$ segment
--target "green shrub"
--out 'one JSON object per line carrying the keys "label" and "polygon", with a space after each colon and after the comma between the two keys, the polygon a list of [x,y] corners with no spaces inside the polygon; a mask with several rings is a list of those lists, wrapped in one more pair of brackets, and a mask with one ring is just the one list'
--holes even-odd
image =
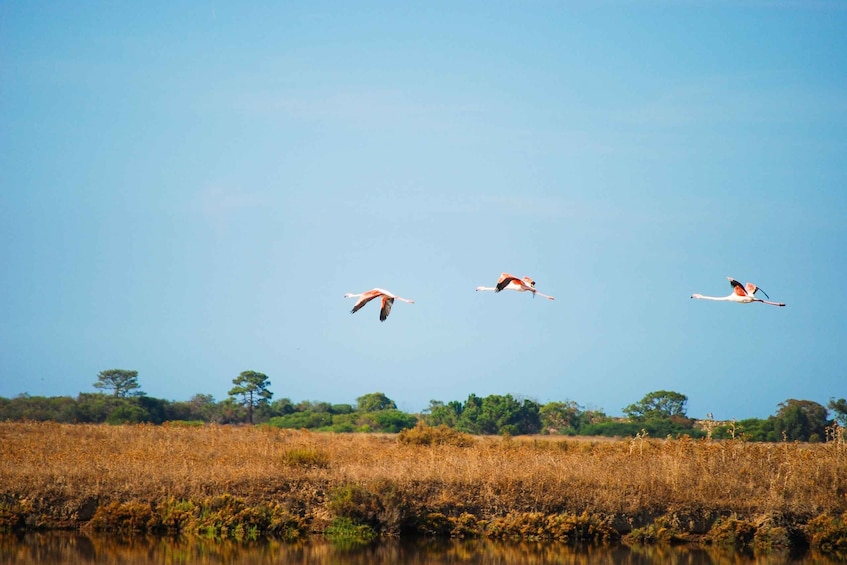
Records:
{"label": "green shrub", "polygon": [[378,521],[377,517],[381,509],[378,497],[360,486],[356,485],[345,485],[334,488],[330,493],[328,507],[332,513],[341,518],[348,518],[358,524],[367,524],[373,527],[377,525]]}
{"label": "green shrub", "polygon": [[284,452],[282,457],[285,464],[292,467],[309,468],[325,468],[329,466],[329,455],[324,451],[318,449],[307,447],[297,447]]}
{"label": "green shrub", "polygon": [[364,524],[360,524],[349,518],[343,517],[336,517],[325,531],[325,535],[336,547],[347,548],[351,548],[360,547],[371,543],[378,538],[377,532],[371,527]]}

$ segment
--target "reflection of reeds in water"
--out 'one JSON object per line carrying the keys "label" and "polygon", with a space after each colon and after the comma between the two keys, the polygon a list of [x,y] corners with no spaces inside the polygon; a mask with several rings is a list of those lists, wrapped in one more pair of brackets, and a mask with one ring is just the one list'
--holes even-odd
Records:
{"label": "reflection of reeds in water", "polygon": [[[0,535],[0,562],[21,565],[109,564],[136,565],[179,563],[186,565],[211,565],[248,563],[252,565],[269,565],[283,563],[332,563],[336,565],[432,565],[446,563],[472,563],[484,565],[521,564],[534,565],[559,564],[582,565],[610,564],[623,565],[643,565],[651,563],[679,563],[720,565],[753,562],[753,555],[724,549],[669,546],[630,547],[626,546],[574,546],[556,543],[498,542],[487,540],[412,540],[384,539],[377,544],[356,550],[340,549],[317,537],[306,543],[289,544],[272,541],[245,543],[230,541],[212,541],[199,538],[173,538],[149,536],[122,537],[97,535],[87,536],[66,532],[31,533],[24,536]],[[793,555],[789,562],[823,564],[836,561],[811,550],[800,556]],[[769,555],[764,562],[781,563],[789,561],[787,553]]]}
{"label": "reflection of reeds in water", "polygon": [[[131,512],[139,530],[142,522],[176,530],[193,520],[210,535],[227,536],[226,516],[209,514],[222,505],[244,517],[242,536],[249,538],[251,530],[294,517],[313,530],[321,531],[340,515],[367,524],[385,535],[429,530],[440,535],[479,535],[498,525],[502,538],[557,539],[584,514],[621,532],[644,527],[663,515],[682,532],[704,534],[719,516],[735,515],[751,523],[767,516],[787,527],[823,514],[838,518],[847,511],[847,448],[842,441],[822,444],[759,444],[740,441],[670,440],[639,437],[634,440],[445,437],[445,441],[398,441],[397,436],[315,433],[258,427],[207,426],[203,427],[72,425],[45,423],[1,423],[0,428],[0,528],[79,526],[94,523],[105,525],[121,513]],[[551,521],[543,516],[566,515]]]}

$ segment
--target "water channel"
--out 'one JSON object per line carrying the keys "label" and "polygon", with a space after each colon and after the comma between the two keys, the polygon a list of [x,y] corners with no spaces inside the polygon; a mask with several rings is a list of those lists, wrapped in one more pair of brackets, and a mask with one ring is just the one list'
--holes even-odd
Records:
{"label": "water channel", "polygon": [[49,532],[20,535],[0,534],[0,565],[58,564],[108,565],[254,565],[277,564],[388,565],[485,564],[496,565],[529,564],[623,564],[632,565],[665,564],[704,565],[775,564],[791,563],[820,565],[845,562],[845,557],[814,552],[755,554],[715,548],[683,547],[577,546],[555,543],[513,543],[484,540],[407,540],[387,539],[363,548],[338,547],[319,537],[297,545],[271,541],[245,543],[192,538],[91,536],[67,532]]}

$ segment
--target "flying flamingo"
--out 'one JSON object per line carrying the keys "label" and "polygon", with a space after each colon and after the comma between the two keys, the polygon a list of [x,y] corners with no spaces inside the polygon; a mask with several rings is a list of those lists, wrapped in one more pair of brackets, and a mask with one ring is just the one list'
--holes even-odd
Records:
{"label": "flying flamingo", "polygon": [[535,289],[535,281],[529,277],[524,277],[521,279],[507,273],[502,273],[495,287],[490,287],[478,286],[475,291],[488,291],[499,292],[503,290],[512,290],[520,292],[531,292],[533,296],[538,295],[553,301],[554,297],[543,294]]}
{"label": "flying flamingo", "polygon": [[699,294],[692,294],[690,298],[718,301],[728,301],[743,304],[758,302],[775,306],[784,307],[785,303],[772,302],[768,300],[759,299],[755,297],[756,292],[762,292],[768,299],[769,297],[765,291],[750,282],[743,285],[730,277],[727,277],[733,288],[733,293],[725,297],[712,297]]}
{"label": "flying flamingo", "polygon": [[359,294],[347,293],[343,296],[346,298],[353,297],[359,297],[350,313],[353,314],[359,310],[370,301],[382,295],[382,303],[380,311],[380,321],[384,322],[387,318],[390,312],[395,299],[409,303],[414,303],[414,300],[403,298],[395,295],[386,290],[378,288],[373,289]]}

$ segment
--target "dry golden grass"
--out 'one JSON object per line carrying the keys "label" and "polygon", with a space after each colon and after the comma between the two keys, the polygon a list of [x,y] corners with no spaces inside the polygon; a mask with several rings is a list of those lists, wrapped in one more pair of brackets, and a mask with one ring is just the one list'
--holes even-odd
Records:
{"label": "dry golden grass", "polygon": [[443,518],[455,526],[465,519],[470,532],[481,524],[511,524],[517,515],[527,525],[542,515],[590,515],[623,533],[649,524],[661,516],[674,516],[679,530],[704,534],[720,515],[751,521],[766,516],[781,523],[803,524],[820,515],[840,517],[847,511],[847,447],[843,443],[809,444],[761,444],[732,441],[632,439],[624,440],[471,438],[464,442],[421,445],[384,435],[314,433],[258,427],[206,426],[202,427],[75,425],[47,423],[0,423],[0,528],[84,526],[111,504],[140,504],[154,510],[181,501],[202,501],[226,495],[249,505],[271,504],[298,517],[313,530],[321,530],[342,513],[367,522],[385,533],[407,531],[414,522],[422,532]]}

